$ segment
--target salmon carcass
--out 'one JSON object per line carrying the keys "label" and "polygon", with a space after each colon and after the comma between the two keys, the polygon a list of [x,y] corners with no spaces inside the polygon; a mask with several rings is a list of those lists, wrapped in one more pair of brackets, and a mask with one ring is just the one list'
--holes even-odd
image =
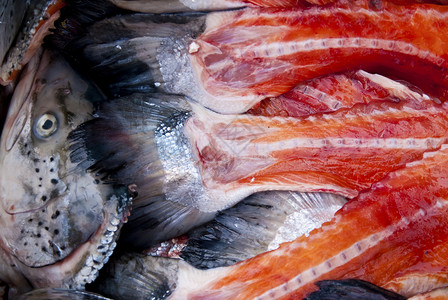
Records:
{"label": "salmon carcass", "polygon": [[185,266],[181,267],[178,285],[172,299],[227,299],[235,297],[239,299],[300,299],[317,288],[313,283],[325,279],[359,278],[392,290],[406,296],[410,296],[448,285],[447,255],[448,189],[447,185],[448,171],[448,148],[444,145],[440,151],[428,153],[421,161],[409,164],[405,168],[391,173],[384,179],[349,202],[335,214],[334,219],[312,232],[309,237],[303,236],[290,243],[282,244],[277,250],[260,255],[231,267],[205,271],[193,270]]}
{"label": "salmon carcass", "polygon": [[336,72],[361,69],[393,78],[400,78],[418,86],[433,97],[443,100],[447,95],[447,54],[448,46],[443,29],[448,27],[448,6],[420,4],[402,6],[380,1],[377,6],[371,7],[363,1],[357,1],[349,5],[342,3],[304,8],[277,9],[273,8],[249,8],[232,11],[187,15],[164,15],[134,14],[114,17],[100,21],[87,29],[87,34],[70,46],[77,57],[97,75],[99,81],[108,84],[114,97],[126,95],[126,84],[135,89],[185,95],[215,112],[228,114],[245,112],[264,99],[281,95],[306,80]]}
{"label": "salmon carcass", "polygon": [[189,56],[194,73],[194,77],[203,89],[195,92],[202,96],[188,95],[211,109],[224,113],[241,112],[267,97],[277,96],[288,91],[299,82],[322,75],[344,70],[359,68],[410,81],[437,97],[447,98],[446,86],[448,82],[446,70],[448,63],[446,59],[448,47],[442,29],[448,26],[447,7],[418,5],[410,6],[396,6],[383,2],[379,9],[369,9],[365,5],[355,4],[344,7],[333,6],[290,10],[260,10],[254,9],[229,13],[225,16],[210,17],[208,26],[202,35],[189,44]]}
{"label": "salmon carcass", "polygon": [[[447,44],[443,28],[448,27],[448,10],[443,6],[420,4],[401,6],[388,2],[356,2],[286,9],[249,8],[208,14],[166,15],[121,15],[95,23],[80,40],[73,39],[67,52],[85,64],[95,78],[106,77],[99,85],[106,88],[105,93],[119,99],[98,103],[94,116],[69,134],[67,148],[71,162],[78,165],[78,170],[87,170],[111,186],[125,186],[135,199],[132,214],[121,241],[132,241],[137,248],[184,233],[214,218],[218,212],[230,207],[255,192],[274,190],[329,192],[352,198],[332,219],[321,227],[277,249],[230,267],[200,272],[183,263],[179,269],[179,281],[172,298],[302,298],[317,288],[313,283],[326,279],[359,278],[409,296],[447,285],[446,250],[448,142],[447,88]],[[107,87],[116,74],[127,76],[126,80]],[[407,83],[392,79],[403,78]]]}

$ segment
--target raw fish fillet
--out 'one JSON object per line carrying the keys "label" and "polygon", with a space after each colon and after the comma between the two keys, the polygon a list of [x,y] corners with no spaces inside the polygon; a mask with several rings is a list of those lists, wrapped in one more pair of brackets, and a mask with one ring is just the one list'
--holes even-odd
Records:
{"label": "raw fish fillet", "polygon": [[[191,107],[184,97],[164,94],[135,94],[99,104],[94,118],[71,133],[71,160],[98,174],[109,182],[131,186],[138,195],[133,202],[133,210],[130,219],[125,236],[132,236],[130,240],[139,247],[148,247],[162,241],[184,234],[193,228],[214,218],[216,212],[231,207],[255,192],[278,190],[329,192],[352,198],[386,176],[390,172],[403,167],[407,163],[421,159],[425,152],[439,149],[442,144],[447,142],[448,124],[447,103],[442,103],[405,85],[382,76],[359,71],[357,76],[369,87],[370,100],[356,104],[350,108],[342,108],[334,112],[306,117],[269,117],[249,115],[227,115],[217,114],[196,104]],[[348,91],[354,86],[346,85]]]}
{"label": "raw fish fillet", "polygon": [[373,101],[388,101],[395,102],[399,101],[400,96],[390,92],[389,87],[383,87],[381,84],[386,82],[379,76],[374,76],[363,71],[349,72],[342,74],[333,74],[312,79],[299,84],[286,93],[276,97],[265,99],[247,112],[251,114],[266,116],[273,116],[294,117],[307,116],[320,113],[327,113],[343,109],[347,109],[352,107],[357,104],[367,104]]}
{"label": "raw fish fillet", "polygon": [[[209,15],[207,22],[207,27],[202,35],[189,44],[189,55],[197,83],[201,88],[191,89],[191,93],[181,91],[207,107],[222,113],[243,112],[264,98],[274,97],[286,92],[302,81],[322,75],[350,69],[364,69],[388,76],[396,76],[411,82],[436,97],[446,99],[448,95],[446,87],[448,85],[447,68],[448,43],[445,34],[448,23],[448,8],[443,6],[426,5],[397,6],[384,2],[380,3],[379,7],[369,8],[367,4],[357,3],[346,7],[337,5],[299,9],[280,10],[276,9],[249,9],[219,14]],[[168,62],[160,62],[163,67]]]}
{"label": "raw fish fillet", "polygon": [[[413,91],[404,85],[381,76],[363,72],[358,72],[370,86],[376,85],[376,89],[370,89],[370,103],[356,105],[350,109],[343,109],[330,114],[319,114],[307,118],[289,117],[268,117],[248,115],[219,115],[204,109],[197,108],[194,115],[186,122],[185,131],[199,162],[198,165],[203,183],[216,203],[235,203],[242,197],[261,190],[279,189],[301,191],[323,191],[336,193],[351,198],[381,179],[390,172],[400,168],[409,162],[421,159],[424,152],[438,149],[446,140],[448,127],[447,104],[437,104],[426,95]],[[360,91],[347,84],[346,89],[353,92]]]}
{"label": "raw fish fillet", "polygon": [[92,74],[111,97],[125,96],[137,92],[160,92],[183,95],[218,113],[231,114],[245,112],[264,99],[280,96],[304,81],[333,73],[363,69],[389,77],[408,81],[432,96],[443,101],[448,97],[448,41],[445,33],[448,26],[448,6],[421,4],[401,6],[385,2],[374,2],[357,1],[349,4],[343,2],[305,8],[276,9],[272,8],[248,8],[232,11],[203,14],[167,14],[161,15],[145,14],[121,15],[99,21],[85,29],[87,33],[77,40],[76,33],[66,35],[63,27],[56,36],[63,41],[65,51],[72,53],[84,65],[91,69]]}
{"label": "raw fish fillet", "polygon": [[425,154],[423,160],[409,164],[405,168],[391,173],[383,180],[377,183],[369,190],[363,192],[355,199],[349,202],[336,214],[332,221],[311,232],[309,237],[301,237],[290,243],[282,244],[279,249],[258,256],[228,268],[199,272],[183,266],[173,299],[229,299],[238,296],[238,299],[300,299],[317,288],[313,283],[322,280],[352,278],[363,279],[379,286],[399,293],[407,297],[448,285],[447,255],[448,243],[448,148],[444,146],[438,151]]}

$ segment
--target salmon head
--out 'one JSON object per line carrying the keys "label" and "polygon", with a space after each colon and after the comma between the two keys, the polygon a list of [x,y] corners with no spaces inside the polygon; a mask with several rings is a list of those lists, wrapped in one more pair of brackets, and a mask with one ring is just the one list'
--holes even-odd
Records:
{"label": "salmon head", "polygon": [[69,156],[70,148],[69,133],[80,124],[92,118],[94,103],[103,100],[103,96],[95,86],[83,78],[63,59],[54,52],[46,50],[42,54],[34,56],[25,69],[15,89],[1,139],[0,154],[0,280],[10,284],[10,293],[21,293],[31,289],[44,287],[73,288],[79,289],[95,278],[99,270],[113,251],[121,223],[127,217],[129,201],[126,188],[103,184],[101,179],[70,161]]}

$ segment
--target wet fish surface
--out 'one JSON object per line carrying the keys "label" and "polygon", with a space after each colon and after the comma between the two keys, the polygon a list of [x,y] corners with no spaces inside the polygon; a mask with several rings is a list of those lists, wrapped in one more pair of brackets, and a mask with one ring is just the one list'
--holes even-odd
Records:
{"label": "wet fish surface", "polygon": [[[332,0],[242,0],[217,0],[213,1],[201,0],[172,0],[168,1],[154,0],[109,0],[119,7],[129,10],[138,12],[153,13],[184,12],[193,10],[212,11],[250,6],[281,8],[290,8],[305,7],[313,5],[323,5],[336,2]],[[393,0],[388,2],[401,5],[409,4],[424,3],[446,4],[446,1],[421,1]],[[345,1],[338,1],[343,3]]]}
{"label": "wet fish surface", "polygon": [[353,93],[365,93],[366,98],[350,108],[342,107],[331,114],[318,114],[308,117],[270,117],[250,115],[221,115],[189,103],[184,97],[160,94],[135,94],[99,104],[93,120],[85,123],[73,132],[71,138],[75,146],[70,158],[75,162],[82,159],[87,163],[84,168],[101,173],[111,182],[134,186],[138,195],[135,200],[129,226],[135,231],[127,234],[129,242],[144,248],[185,233],[194,227],[209,221],[221,210],[229,208],[253,193],[270,190],[329,192],[351,198],[386,176],[389,172],[405,167],[407,163],[421,159],[425,152],[437,150],[446,141],[447,123],[445,105],[403,84],[375,74],[359,71],[357,75],[364,83],[340,85]]}
{"label": "wet fish surface", "polygon": [[0,235],[0,280],[9,284],[10,298],[38,287],[62,287],[80,289],[96,277],[98,270],[112,253],[120,226],[127,216],[130,201],[126,187],[102,185],[102,180],[78,167],[70,161],[68,136],[69,132],[92,117],[94,103],[105,99],[102,93],[91,83],[82,77],[58,54],[49,50],[45,50],[32,58],[24,71],[12,97],[11,104],[1,139],[0,158],[0,219],[2,231]]}
{"label": "wet fish surface", "polygon": [[[279,96],[303,81],[330,73],[356,69],[361,69],[403,79],[415,84],[436,98],[445,99],[447,81],[445,52],[447,48],[443,33],[438,27],[446,27],[447,6],[419,4],[404,6],[383,2],[377,7],[370,8],[368,3],[356,2],[350,5],[342,3],[285,10],[248,8],[229,12],[212,13],[185,19],[182,23],[166,18],[164,22],[156,21],[157,15],[129,15],[117,17],[98,22],[88,30],[89,34],[77,46],[83,60],[95,71],[110,70],[133,64],[141,65],[139,69],[130,73],[135,78],[150,80],[155,91],[182,94],[217,112],[227,114],[244,112],[266,98]],[[101,28],[114,28],[115,34],[101,35]]]}
{"label": "wet fish surface", "polygon": [[6,85],[12,82],[20,72],[20,71],[42,45],[44,37],[50,33],[49,30],[59,16],[59,11],[64,5],[63,1],[57,0],[49,0],[43,1],[39,0],[27,1],[17,1],[3,0],[0,12],[0,30],[2,38],[0,44],[0,60],[1,64],[0,71],[0,84]]}
{"label": "wet fish surface", "polygon": [[365,191],[357,198],[347,203],[341,210],[336,213],[334,219],[311,233],[309,237],[301,237],[291,243],[282,244],[277,250],[263,254],[231,267],[199,272],[185,266],[185,276],[179,275],[176,291],[171,295],[172,299],[224,298],[237,297],[242,299],[289,298],[301,298],[316,289],[314,282],[325,279],[335,279],[354,278],[363,279],[407,297],[445,286],[447,279],[445,250],[447,245],[446,240],[446,187],[443,180],[447,176],[445,165],[448,161],[447,148],[427,154],[421,161],[409,164],[406,168],[390,173],[388,177],[377,183],[369,190]]}
{"label": "wet fish surface", "polygon": [[[328,191],[353,198],[335,216],[333,220],[278,249],[230,267],[200,272],[184,262],[163,260],[159,270],[138,266],[138,273],[116,266],[118,284],[126,281],[137,294],[154,297],[191,298],[302,298],[318,288],[313,284],[324,279],[360,278],[409,297],[446,285],[446,206],[445,183],[447,158],[446,137],[446,46],[437,24],[445,26],[446,7],[420,4],[400,7],[390,2],[349,4],[342,2],[321,7],[305,5],[288,10],[249,8],[227,12],[168,15],[122,15],[102,20],[81,31],[81,39],[69,37],[62,48],[92,73],[111,100],[107,102],[96,88],[74,74],[68,64],[47,54],[30,62],[13,96],[11,110],[3,133],[0,153],[1,245],[0,279],[11,284],[11,295],[46,286],[80,289],[93,280],[114,249],[121,224],[127,219],[130,194],[136,199],[121,241],[141,248],[187,232],[191,237],[181,256],[200,269],[228,265],[264,251],[269,237],[261,224],[273,224],[284,218],[288,205],[271,210],[277,192],[252,193],[267,190]],[[250,217],[263,211],[281,215],[262,222]],[[124,260],[131,264],[148,259],[131,253]],[[413,83],[396,81],[374,73],[403,78]],[[69,101],[73,94],[88,101]],[[71,297],[73,291],[61,291],[61,297]],[[65,70],[63,81],[54,69]],[[163,269],[165,278],[160,282],[157,273]],[[127,8],[128,1],[114,1]],[[175,11],[184,11],[183,6],[173,6]],[[233,0],[231,6],[247,5]],[[363,67],[372,72],[352,71]],[[46,290],[56,298],[59,292]],[[287,2],[268,1],[268,5]]]}

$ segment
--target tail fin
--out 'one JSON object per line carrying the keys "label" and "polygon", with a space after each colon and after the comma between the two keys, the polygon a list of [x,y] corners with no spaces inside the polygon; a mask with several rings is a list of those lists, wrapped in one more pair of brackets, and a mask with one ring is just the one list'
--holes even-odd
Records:
{"label": "tail fin", "polygon": [[[188,85],[192,89],[191,81],[192,71],[185,56],[187,52],[187,40],[194,38],[204,30],[205,22],[204,14],[196,13],[178,15],[153,15],[149,14],[133,15],[121,15],[99,21],[83,29],[84,33],[81,38],[76,39],[66,44],[64,49],[79,60],[79,64],[86,66],[93,78],[110,97],[116,97],[129,95],[133,93],[152,92],[159,91],[176,92],[165,84]],[[168,77],[164,78],[161,73],[162,63]],[[59,34],[59,40],[67,39],[64,34]],[[184,84],[183,80],[189,82]]]}
{"label": "tail fin", "polygon": [[335,212],[341,208],[346,201],[343,197],[337,195],[318,193],[298,193],[282,191],[270,191],[251,195],[233,207],[219,213],[214,220],[188,233],[189,239],[186,246],[181,252],[181,257],[197,268],[205,269],[231,265],[235,263],[269,250],[275,249],[280,243],[292,240],[299,236],[306,234],[332,218]]}
{"label": "tail fin", "polygon": [[147,256],[137,253],[128,253],[107,265],[102,273],[91,289],[115,299],[166,299],[176,287],[179,260]]}
{"label": "tail fin", "polygon": [[343,280],[326,280],[315,283],[320,289],[317,291],[312,293],[305,298],[305,300],[357,300],[361,299],[370,300],[405,300],[406,298],[394,292],[384,289],[366,281],[355,279],[347,279]]}
{"label": "tail fin", "polygon": [[128,223],[123,229],[122,237],[130,246],[146,248],[156,242],[179,236],[194,227],[210,220],[214,217],[216,211],[206,211],[196,204],[200,201],[207,203],[207,195],[202,187],[202,182],[190,149],[189,142],[183,133],[183,127],[190,114],[188,103],[181,97],[156,94],[148,95],[139,94],[100,104],[96,118],[78,127],[68,138],[72,141],[71,150],[71,160],[83,167],[99,174],[104,182],[127,185],[134,194],[133,210]]}

